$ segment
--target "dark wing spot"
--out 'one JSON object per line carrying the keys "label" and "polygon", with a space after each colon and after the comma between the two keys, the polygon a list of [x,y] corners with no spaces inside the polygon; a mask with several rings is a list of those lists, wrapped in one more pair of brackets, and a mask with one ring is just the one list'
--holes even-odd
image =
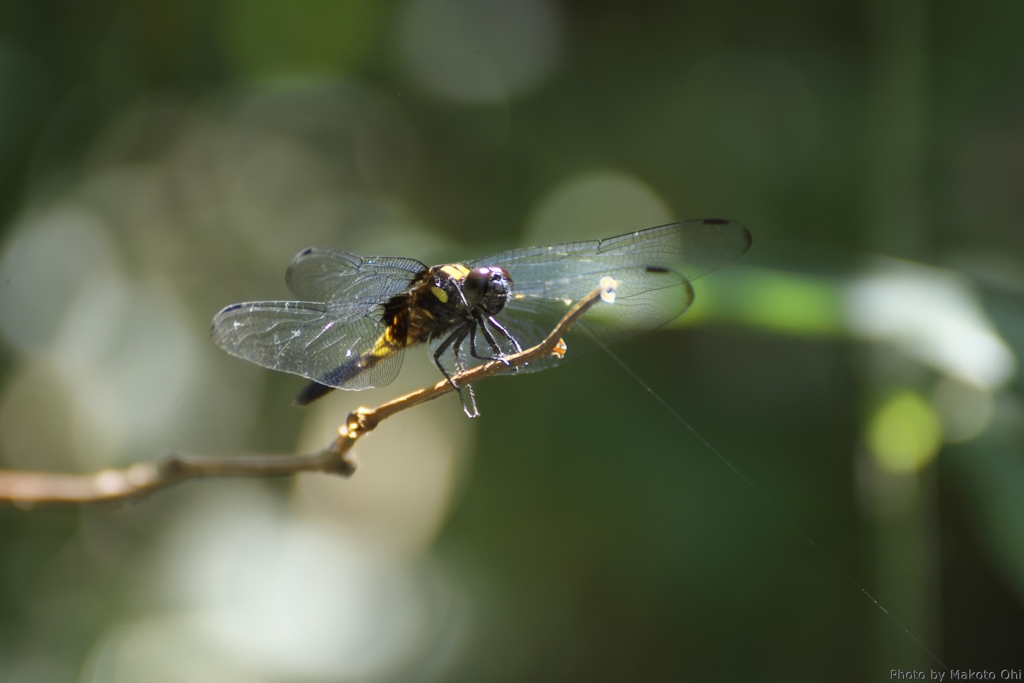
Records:
{"label": "dark wing spot", "polygon": [[726,219],[716,218],[703,219],[702,223],[706,225],[722,225],[732,222]]}
{"label": "dark wing spot", "polygon": [[234,304],[224,308],[221,312],[222,314],[237,310],[242,308],[242,304]]}
{"label": "dark wing spot", "polygon": [[309,247],[300,252],[299,256],[306,256],[310,254],[314,251],[314,247]]}
{"label": "dark wing spot", "polygon": [[665,267],[659,266],[647,266],[645,270],[649,273],[669,273],[670,269]]}

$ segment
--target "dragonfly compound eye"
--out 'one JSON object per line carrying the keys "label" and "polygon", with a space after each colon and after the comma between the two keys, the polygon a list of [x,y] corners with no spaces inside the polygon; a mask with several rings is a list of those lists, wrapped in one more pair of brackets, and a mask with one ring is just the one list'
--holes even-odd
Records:
{"label": "dragonfly compound eye", "polygon": [[504,268],[498,267],[476,267],[466,275],[463,285],[463,291],[467,302],[471,307],[480,309],[484,312],[492,315],[500,311],[504,306],[511,294],[512,286],[510,276]]}
{"label": "dragonfly compound eye", "polygon": [[489,287],[490,281],[491,269],[486,267],[479,267],[470,271],[466,276],[463,283],[463,292],[467,302],[471,307],[475,307],[485,296]]}

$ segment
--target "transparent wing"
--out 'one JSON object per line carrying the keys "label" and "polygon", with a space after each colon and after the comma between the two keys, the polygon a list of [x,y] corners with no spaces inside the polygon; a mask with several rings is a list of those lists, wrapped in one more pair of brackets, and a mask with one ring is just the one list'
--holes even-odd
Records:
{"label": "transparent wing", "polygon": [[[597,274],[599,278],[608,268],[628,268],[665,267],[675,271],[691,281],[702,277],[735,260],[749,249],[752,240],[749,231],[740,224],[720,219],[705,219],[661,226],[605,239],[519,249],[500,253],[468,263],[469,267],[500,265],[509,272],[517,292],[524,286],[559,281],[568,276]],[[550,295],[557,298],[558,292],[551,289]]]}
{"label": "transparent wing", "polygon": [[[577,357],[604,344],[610,344],[660,326],[681,315],[691,304],[694,298],[693,287],[684,276],[666,268],[650,271],[638,268],[607,268],[603,273],[619,281],[614,303],[599,303],[591,308],[562,339],[567,346],[564,356],[551,355],[520,367],[519,372],[531,372],[547,368]],[[588,274],[561,278],[557,281],[529,284],[521,291],[517,288],[515,296],[495,318],[500,325],[525,349],[540,343],[554,328],[575,301],[594,290],[601,278]],[[459,368],[471,368],[486,361],[472,355],[472,338],[468,336],[457,350],[453,344],[441,357],[442,364],[450,373]],[[492,339],[504,355],[516,352],[515,345],[496,328],[489,326]],[[485,357],[497,355],[482,331],[476,331],[476,352]],[[435,352],[444,338],[431,341],[431,355]],[[564,298],[554,298],[549,294],[554,291],[565,294]]]}
{"label": "transparent wing", "polygon": [[394,257],[365,257],[325,247],[308,247],[297,254],[286,272],[286,283],[295,296],[306,301],[329,301],[345,298],[375,299],[381,302],[406,289],[415,278],[426,269],[425,265],[414,259]]}
{"label": "transparent wing", "polygon": [[[694,301],[694,290],[688,279],[673,270],[650,271],[637,269],[610,270],[607,274],[619,281],[614,303],[601,302],[591,308],[563,337],[567,347],[563,356],[549,356],[524,366],[525,371],[535,371],[570,360],[592,350],[662,326],[685,312]],[[549,334],[569,309],[567,303],[540,296],[532,297],[527,293],[509,303],[497,320],[525,347],[536,345]],[[574,302],[597,287],[591,275],[569,282]]]}
{"label": "transparent wing", "polygon": [[267,368],[295,374],[328,386],[354,390],[385,386],[394,380],[400,370],[404,348],[388,341],[375,298],[322,303],[302,302],[247,302],[226,307],[214,317],[211,329],[212,340],[228,353]]}
{"label": "transparent wing", "polygon": [[[751,235],[743,225],[719,219],[706,219],[661,226],[606,239],[513,250],[478,259],[467,266],[501,265],[510,273],[515,295],[496,318],[525,349],[538,343],[552,330],[571,305],[598,286],[601,278],[608,275],[620,281],[615,304],[596,304],[565,337],[567,348],[564,357],[553,356],[533,362],[520,371],[539,370],[576,357],[592,349],[659,327],[684,313],[695,297],[690,281],[710,273],[741,256],[751,245]],[[496,333],[495,341],[505,354],[514,350],[512,344]],[[481,363],[466,352],[461,357],[473,365]]]}

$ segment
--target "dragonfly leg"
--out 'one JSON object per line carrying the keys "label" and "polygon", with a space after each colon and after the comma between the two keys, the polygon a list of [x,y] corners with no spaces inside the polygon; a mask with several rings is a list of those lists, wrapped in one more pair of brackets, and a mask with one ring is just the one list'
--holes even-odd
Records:
{"label": "dragonfly leg", "polygon": [[481,360],[490,360],[489,358],[481,356],[478,353],[476,345],[476,335],[478,327],[478,322],[475,320],[469,323],[470,329],[470,352],[472,357]]}
{"label": "dragonfly leg", "polygon": [[[471,418],[479,416],[479,412],[476,405],[474,391],[470,383],[464,386],[469,396],[469,403],[466,402],[465,396],[459,387],[459,396],[465,414]],[[462,349],[462,344],[468,334],[475,331],[475,324],[462,328],[462,335],[453,343],[454,353],[457,367],[460,373],[466,371],[460,353]],[[474,345],[474,340],[471,336],[470,344],[471,348],[471,353]]]}
{"label": "dragonfly leg", "polygon": [[[490,316],[485,319],[493,327],[503,335],[506,339],[512,343],[517,353],[522,353],[523,349],[517,340],[496,320],[494,316]],[[490,338],[492,345],[496,345],[492,338]],[[515,371],[520,370],[520,366],[516,366]],[[485,325],[484,328],[486,330]]]}
{"label": "dragonfly leg", "polygon": [[[482,317],[477,317],[471,324],[470,346],[471,354],[474,358],[481,360],[496,361],[502,362],[505,366],[509,366],[509,362],[505,360],[503,352],[496,342],[494,338],[486,327]],[[482,332],[486,340],[497,356],[484,357],[478,354],[476,346],[476,334],[478,329]]]}
{"label": "dragonfly leg", "polygon": [[517,353],[522,353],[523,349],[516,339],[499,323],[497,321],[494,316],[488,316],[487,321],[507,339],[513,344],[516,349]]}
{"label": "dragonfly leg", "polygon": [[[457,348],[464,341],[466,334],[467,327],[461,327],[450,334],[437,348],[433,356],[433,361],[435,365],[442,373],[451,385],[458,390],[459,388],[441,362],[440,358],[454,342]],[[456,350],[456,358],[458,363],[458,355]]]}
{"label": "dragonfly leg", "polygon": [[467,416],[472,418],[479,415],[475,402],[475,396],[471,385],[466,385],[471,403],[467,405],[462,389],[454,381],[450,373],[446,370],[441,362],[440,358],[448,348],[453,346],[457,369],[461,373],[464,369],[459,353],[462,344],[469,334],[470,327],[466,325],[451,333],[438,347],[433,356],[433,361],[436,367],[440,370],[447,380],[458,392],[463,409]]}
{"label": "dragonfly leg", "polygon": [[466,387],[469,397],[469,404],[468,406],[461,391],[459,392],[460,400],[462,404],[464,412],[469,418],[473,418],[479,416],[479,412],[476,405],[474,392],[471,384],[467,384]]}
{"label": "dragonfly leg", "polygon": [[[510,364],[505,358],[506,355],[497,343],[493,335],[487,327],[485,320],[481,315],[479,318],[479,326],[484,336],[488,343],[497,355],[498,356],[490,359],[491,360],[497,360],[502,362],[507,368]],[[517,343],[516,345],[517,350],[521,351]]]}

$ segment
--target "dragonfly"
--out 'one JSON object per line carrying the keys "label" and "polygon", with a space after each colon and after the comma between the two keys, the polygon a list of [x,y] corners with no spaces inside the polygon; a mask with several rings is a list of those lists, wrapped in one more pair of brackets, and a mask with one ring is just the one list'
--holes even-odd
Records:
{"label": "dragonfly", "polygon": [[295,374],[311,381],[295,396],[295,404],[306,405],[337,389],[355,391],[386,386],[398,376],[406,348],[426,343],[432,363],[458,391],[467,416],[479,415],[470,386],[468,402],[452,376],[483,363],[506,358],[543,341],[573,303],[590,293],[604,277],[617,281],[614,306],[595,305],[566,334],[553,354],[516,367],[516,372],[532,372],[558,365],[591,350],[659,327],[684,313],[695,299],[692,282],[737,259],[749,249],[753,238],[744,226],[728,220],[713,218],[674,223],[603,239],[510,250],[467,262],[428,266],[412,258],[375,256],[365,257],[319,245],[300,250],[286,271],[286,284],[297,301],[248,301],[226,306],[212,319],[211,339],[225,352],[269,369]]}

